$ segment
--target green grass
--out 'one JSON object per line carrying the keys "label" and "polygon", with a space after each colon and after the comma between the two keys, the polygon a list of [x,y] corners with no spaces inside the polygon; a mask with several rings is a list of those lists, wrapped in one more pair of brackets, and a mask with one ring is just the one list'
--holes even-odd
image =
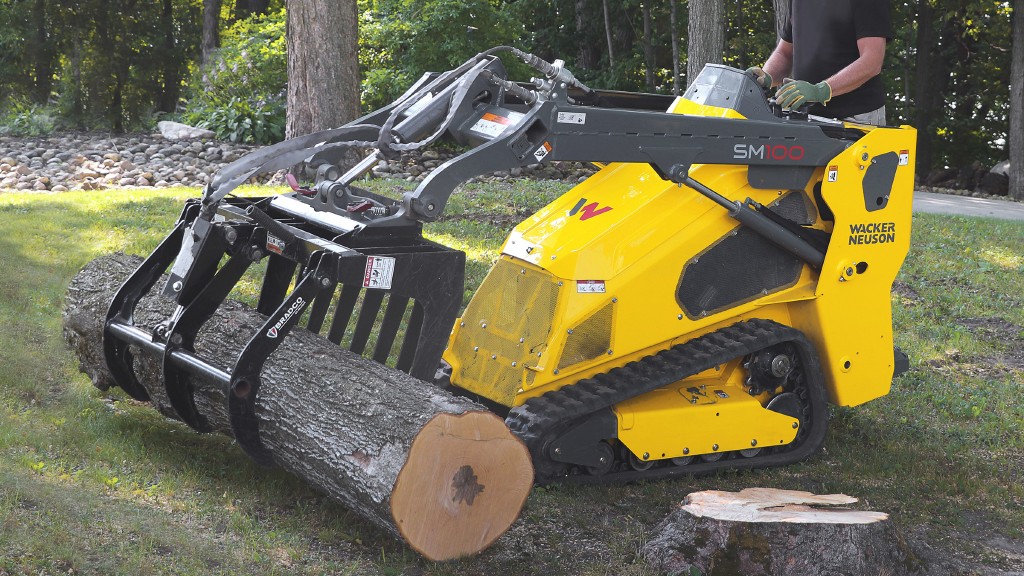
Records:
{"label": "green grass", "polygon": [[[61,314],[65,287],[78,269],[94,257],[117,249],[144,255],[163,237],[193,190],[111,191],[50,195],[0,194],[0,462],[0,574],[46,573],[119,574],[483,574],[647,574],[635,554],[670,508],[691,491],[766,486],[851,494],[866,499],[865,506],[888,512],[908,533],[923,534],[957,554],[982,555],[985,538],[997,535],[1020,541],[1024,535],[1024,385],[1024,292],[1024,224],[926,215],[914,216],[913,247],[893,295],[897,343],[912,356],[912,368],[886,397],[854,409],[836,409],[825,450],[807,462],[786,468],[620,486],[542,488],[533,491],[519,520],[497,544],[477,557],[446,564],[425,562],[393,539],[284,472],[257,468],[227,437],[196,434],[115,390],[100,392],[90,385],[61,341]],[[429,236],[469,253],[469,285],[476,286],[497,254],[508,227],[558,194],[565,185],[523,182],[468,185],[451,199],[446,218],[428,227]],[[399,189],[403,184],[384,182],[374,186]]]}

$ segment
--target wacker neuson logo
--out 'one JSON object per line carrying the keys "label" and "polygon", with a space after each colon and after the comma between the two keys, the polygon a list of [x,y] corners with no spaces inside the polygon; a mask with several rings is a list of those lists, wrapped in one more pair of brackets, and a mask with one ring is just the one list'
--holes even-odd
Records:
{"label": "wacker neuson logo", "polygon": [[885,223],[851,224],[850,228],[849,245],[866,245],[892,243],[896,241],[896,226],[894,222],[888,222]]}
{"label": "wacker neuson logo", "polygon": [[300,296],[289,308],[284,314],[267,333],[267,337],[272,338],[277,338],[280,329],[296,314],[302,311],[305,305],[305,300]]}

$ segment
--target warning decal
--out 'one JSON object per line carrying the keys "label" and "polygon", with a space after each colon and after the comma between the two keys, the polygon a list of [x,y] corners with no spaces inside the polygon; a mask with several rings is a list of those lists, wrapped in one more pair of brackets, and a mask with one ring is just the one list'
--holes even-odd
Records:
{"label": "warning decal", "polygon": [[391,289],[395,266],[395,258],[390,257],[368,256],[367,262],[362,286],[366,288],[385,289]]}
{"label": "warning decal", "polygon": [[550,152],[553,149],[549,142],[544,142],[534,153],[535,158],[539,161],[543,160]]}
{"label": "warning decal", "polygon": [[559,112],[556,119],[558,123],[562,123],[577,124],[581,125],[586,124],[586,113],[566,112]]}
{"label": "warning decal", "polygon": [[605,293],[606,291],[605,281],[601,280],[577,280],[577,293]]}
{"label": "warning decal", "polygon": [[909,165],[909,150],[901,150],[899,153],[899,166],[905,166]]}
{"label": "warning decal", "polygon": [[837,182],[838,178],[838,165],[833,165],[828,167],[828,176],[827,178],[828,182]]}
{"label": "warning decal", "polygon": [[525,115],[515,112],[510,112],[508,117],[499,115],[491,112],[485,112],[480,119],[475,122],[471,128],[472,131],[494,138],[498,137],[501,134],[508,128],[518,123],[518,120]]}

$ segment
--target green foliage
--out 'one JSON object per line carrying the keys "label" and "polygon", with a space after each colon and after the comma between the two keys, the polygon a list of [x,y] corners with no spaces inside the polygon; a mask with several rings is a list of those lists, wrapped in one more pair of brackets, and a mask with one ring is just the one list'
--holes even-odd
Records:
{"label": "green foliage", "polygon": [[286,118],[287,64],[285,30],[285,13],[283,9],[264,16],[257,15],[237,22],[224,33],[221,47],[212,62],[204,69],[198,72],[192,82],[190,99],[184,115],[186,122],[213,130],[218,136],[236,142],[267,144],[283,140]]}
{"label": "green foliage", "polygon": [[188,119],[199,127],[209,129],[215,132],[218,138],[230,140],[232,142],[267,144],[281,141],[284,137],[285,125],[285,111],[283,105],[266,105],[256,108],[251,101],[233,97],[228,101],[217,104],[188,115]]}
{"label": "green foliage", "polygon": [[0,116],[0,135],[17,136],[39,136],[49,134],[60,125],[61,121],[57,113],[53,108],[16,100],[9,103],[7,107]]}
{"label": "green foliage", "polygon": [[522,27],[507,8],[505,0],[456,0],[424,2],[420,0],[360,0],[360,68],[364,72],[362,100],[365,108],[373,109],[390,103],[426,71],[446,71],[474,55],[495,45],[514,44],[521,34]]}

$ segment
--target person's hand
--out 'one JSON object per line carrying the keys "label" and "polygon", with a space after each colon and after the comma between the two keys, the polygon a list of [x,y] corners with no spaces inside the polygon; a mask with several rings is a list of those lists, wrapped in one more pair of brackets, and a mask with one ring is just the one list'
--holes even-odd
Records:
{"label": "person's hand", "polygon": [[831,99],[832,90],[829,84],[824,81],[814,84],[804,81],[794,80],[786,78],[776,94],[776,102],[784,109],[795,109],[806,103],[826,103]]}
{"label": "person's hand", "polygon": [[765,90],[771,88],[773,81],[772,76],[759,67],[755,66],[747,69],[745,73],[752,78]]}

